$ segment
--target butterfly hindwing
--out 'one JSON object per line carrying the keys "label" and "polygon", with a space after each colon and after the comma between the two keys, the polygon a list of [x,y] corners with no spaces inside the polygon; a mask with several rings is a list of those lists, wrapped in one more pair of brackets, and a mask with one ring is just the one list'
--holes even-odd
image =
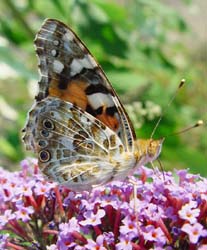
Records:
{"label": "butterfly hindwing", "polygon": [[116,133],[120,138],[126,151],[133,151],[133,144],[135,137],[134,130],[128,117],[115,92],[101,68],[86,47],[70,28],[61,22],[53,19],[47,19],[42,26],[36,37],[35,42],[36,51],[39,58],[39,66],[41,74],[41,78],[39,84],[39,92],[36,98],[37,102],[49,96],[53,96],[69,102],[79,107],[84,111],[95,117]]}
{"label": "butterfly hindwing", "polygon": [[[30,123],[27,124],[24,140],[28,148],[36,152],[38,156],[38,164],[42,172],[51,179],[55,180],[60,183],[78,191],[90,189],[92,185],[96,185],[104,183],[117,178],[119,176],[126,177],[124,173],[134,164],[132,154],[131,158],[125,155],[123,145],[119,137],[110,129],[97,119],[74,105],[56,98],[47,97],[36,104],[36,105],[29,114]],[[124,161],[128,167],[125,166]]]}

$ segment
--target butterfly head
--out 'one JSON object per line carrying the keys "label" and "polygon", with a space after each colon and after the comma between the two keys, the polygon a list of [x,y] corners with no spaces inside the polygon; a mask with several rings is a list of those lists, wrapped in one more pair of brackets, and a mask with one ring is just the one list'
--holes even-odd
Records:
{"label": "butterfly head", "polygon": [[164,138],[162,138],[157,140],[151,139],[140,139],[136,141],[136,153],[135,153],[139,163],[140,166],[149,162],[153,162],[159,155],[161,151],[162,147],[162,144],[164,140]]}

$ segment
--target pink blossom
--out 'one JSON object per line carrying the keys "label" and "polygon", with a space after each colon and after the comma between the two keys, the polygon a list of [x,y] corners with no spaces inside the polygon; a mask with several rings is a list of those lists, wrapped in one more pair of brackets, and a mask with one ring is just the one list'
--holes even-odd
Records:
{"label": "pink blossom", "polygon": [[9,209],[5,211],[3,215],[0,215],[0,228],[7,224],[8,222],[9,221],[15,218],[15,214],[11,212],[13,211],[10,209]]}
{"label": "pink blossom", "polygon": [[166,238],[163,232],[159,227],[157,228],[156,229],[153,225],[150,225],[146,226],[144,230],[146,230],[143,233],[145,240],[159,242],[164,244],[165,242],[166,244]]}
{"label": "pink blossom", "polygon": [[202,245],[197,249],[200,250],[207,250],[207,244],[204,244]]}
{"label": "pink blossom", "polygon": [[[207,215],[207,182],[205,178],[199,178],[193,175],[187,175],[187,171],[180,172],[180,183],[176,182],[175,176],[171,173],[161,173],[160,177],[164,175],[165,179],[159,178],[150,170],[141,166],[136,177],[132,177],[134,183],[126,181],[124,182],[116,181],[91,190],[91,192],[84,191],[79,194],[64,187],[58,187],[56,183],[47,182],[38,172],[37,165],[31,161],[25,161],[22,171],[11,173],[0,168],[0,249],[10,248],[15,249],[24,249],[25,245],[32,249],[65,250],[111,249],[116,250],[147,250],[152,249],[156,250],[188,249],[192,247],[204,250],[206,246],[207,229],[206,225]],[[7,236],[1,234],[3,231],[8,232]]]}
{"label": "pink blossom", "polygon": [[39,182],[38,185],[37,184],[34,190],[37,195],[44,195],[52,189],[50,188],[54,188],[56,185],[56,183],[50,183],[43,181],[45,182]]}
{"label": "pink blossom", "polygon": [[17,206],[18,210],[15,213],[17,219],[21,219],[23,222],[27,222],[27,221],[31,220],[31,219],[30,215],[34,213],[34,210],[32,206],[27,207],[21,206]]}
{"label": "pink blossom", "polygon": [[49,250],[58,250],[57,245],[55,244],[53,244],[49,246],[46,246],[46,249]]}
{"label": "pink blossom", "polygon": [[200,237],[204,237],[207,236],[207,230],[203,229],[203,227],[200,223],[196,223],[192,225],[188,223],[187,223],[183,225],[181,229],[182,231],[187,233],[189,235],[189,239],[191,243],[196,244],[198,241]]}
{"label": "pink blossom", "polygon": [[181,210],[178,213],[180,217],[181,218],[188,221],[191,224],[193,224],[197,222],[197,219],[195,219],[199,216],[200,210],[201,209],[195,208],[197,205],[198,204],[194,201],[190,201],[190,202],[182,206]]}
{"label": "pink blossom", "polygon": [[103,235],[99,235],[96,239],[96,241],[94,241],[90,239],[88,239],[88,243],[85,246],[86,249],[89,250],[107,250],[107,248],[103,246],[104,244],[104,237]]}
{"label": "pink blossom", "polygon": [[124,250],[122,249],[126,250],[130,250],[134,249],[132,247],[131,240],[130,240],[128,235],[124,236],[120,236],[119,239],[120,242],[116,244],[116,250]]}
{"label": "pink blossom", "polygon": [[90,210],[84,213],[84,217],[87,219],[81,221],[80,224],[83,226],[87,225],[91,225],[95,226],[101,224],[101,217],[102,219],[105,215],[105,211],[103,209],[99,209],[97,213],[93,213],[93,211],[90,211]]}

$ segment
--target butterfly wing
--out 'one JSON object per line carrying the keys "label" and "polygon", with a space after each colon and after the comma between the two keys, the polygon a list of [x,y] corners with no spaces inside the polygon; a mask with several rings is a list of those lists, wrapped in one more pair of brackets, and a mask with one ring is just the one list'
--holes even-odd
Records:
{"label": "butterfly wing", "polygon": [[38,164],[42,172],[51,179],[78,191],[90,189],[94,185],[99,185],[115,179],[125,178],[128,172],[135,164],[135,160],[132,153],[127,155],[124,151],[124,147],[120,139],[115,132],[110,129],[97,119],[86,112],[70,103],[63,101],[58,98],[51,97],[47,97],[35,105],[29,113],[29,121],[26,127],[26,132],[23,139],[26,145],[27,149],[32,150],[38,154]]}
{"label": "butterfly wing", "polygon": [[100,66],[98,64],[85,46],[75,34],[73,31],[60,21],[52,19],[47,19],[42,26],[35,39],[35,43],[37,54],[39,58],[39,65],[41,76],[39,84],[39,92],[36,98],[37,102],[49,96],[54,96],[71,103],[79,107],[84,111],[90,114],[102,122],[119,136],[124,146],[125,151],[133,151],[134,145],[135,133],[127,114],[119,99]]}

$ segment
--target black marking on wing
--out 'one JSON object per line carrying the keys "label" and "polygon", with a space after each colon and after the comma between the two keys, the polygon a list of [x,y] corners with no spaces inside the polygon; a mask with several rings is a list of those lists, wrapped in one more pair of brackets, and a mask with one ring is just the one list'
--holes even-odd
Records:
{"label": "black marking on wing", "polygon": [[113,106],[111,107],[106,108],[106,114],[110,116],[114,116],[115,113],[119,111],[117,110],[116,106]]}
{"label": "black marking on wing", "polygon": [[91,95],[97,93],[109,94],[109,90],[104,86],[101,84],[98,84],[94,85],[89,85],[86,89],[86,91],[85,91],[87,95]]}

